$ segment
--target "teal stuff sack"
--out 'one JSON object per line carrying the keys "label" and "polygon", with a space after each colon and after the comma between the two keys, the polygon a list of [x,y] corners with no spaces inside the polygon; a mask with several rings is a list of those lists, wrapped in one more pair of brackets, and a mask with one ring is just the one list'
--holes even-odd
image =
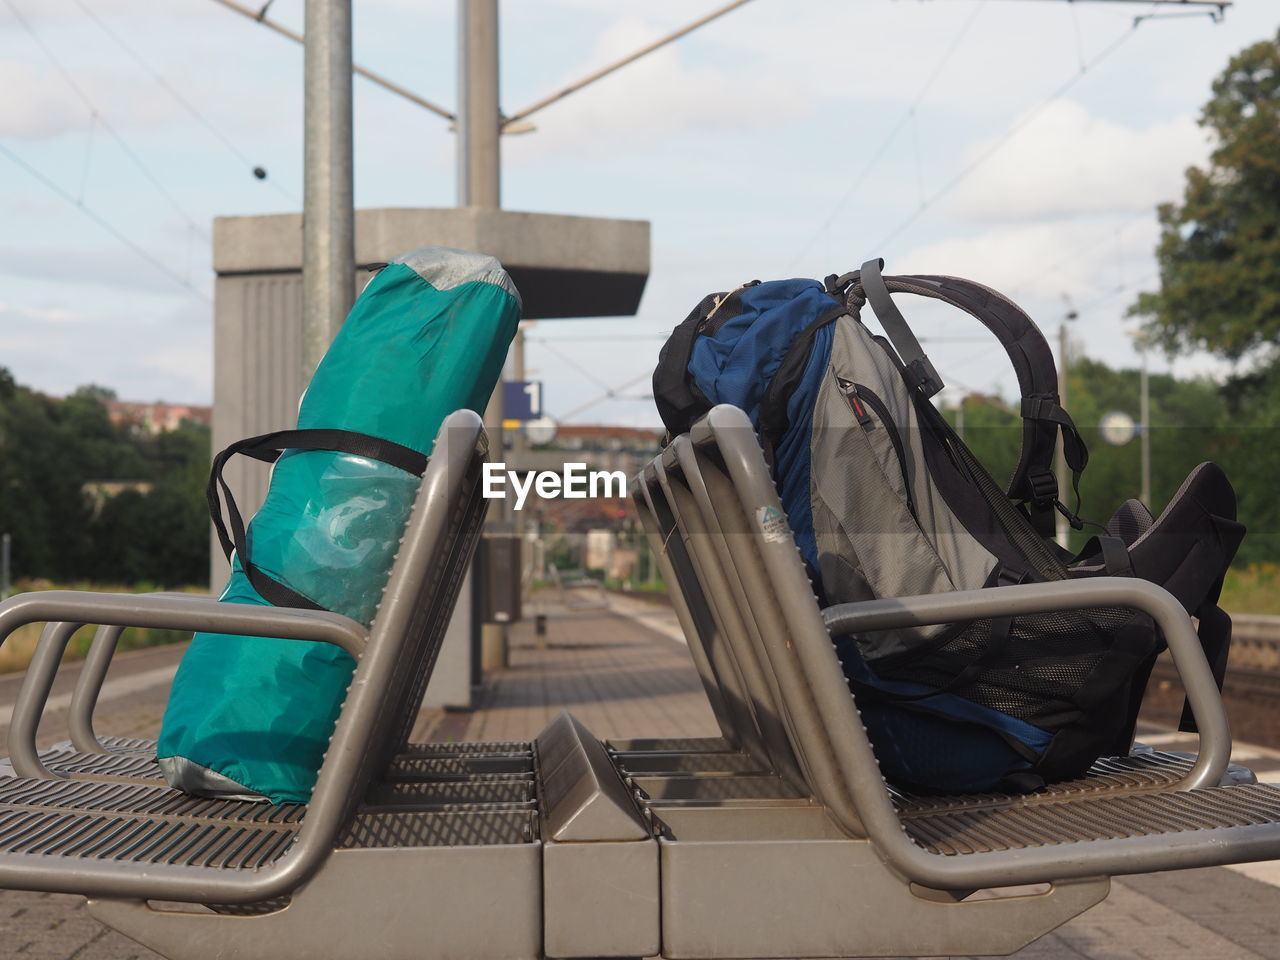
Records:
{"label": "teal stuff sack", "polygon": [[[422,248],[397,258],[370,280],[316,371],[301,404],[297,427],[312,434],[281,433],[286,449],[275,462],[265,503],[239,539],[222,602],[317,607],[341,613],[368,626],[372,621],[420,482],[410,461],[424,463],[444,416],[462,407],[482,412],[497,382],[520,315],[519,297],[508,275],[492,257],[444,248]],[[334,645],[272,638],[197,634],[178,668],[163,723],[156,756],[166,780],[176,788],[206,796],[291,802],[308,802],[354,668],[352,657]],[[304,439],[313,446],[330,443],[324,450],[294,447]],[[342,436],[364,440],[342,450]],[[233,542],[220,527],[219,534],[229,553]]]}

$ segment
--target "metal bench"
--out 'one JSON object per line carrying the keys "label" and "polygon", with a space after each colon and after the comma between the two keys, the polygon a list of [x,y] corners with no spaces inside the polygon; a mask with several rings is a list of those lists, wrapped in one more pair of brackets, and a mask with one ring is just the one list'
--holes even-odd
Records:
{"label": "metal bench", "polygon": [[[1162,589],[1136,580],[1103,579],[1015,587],[818,608],[792,536],[776,519],[782,510],[756,437],[744,413],[719,406],[638,478],[642,506],[666,493],[678,537],[716,561],[712,575],[704,561],[696,585],[716,609],[735,604],[761,661],[768,665],[776,709],[803,774],[808,802],[732,798],[692,805],[649,794],[633,779],[642,804],[661,832],[664,956],[860,956],[1009,953],[1105,897],[1110,875],[1269,859],[1280,853],[1280,789],[1267,785],[1222,782],[1231,745],[1221,702],[1187,615]],[[1134,606],[1154,616],[1166,635],[1201,730],[1201,751],[1195,759],[1149,754],[1103,761],[1084,779],[1029,796],[910,797],[884,783],[830,641],[831,634],[1083,606]],[[656,509],[651,519],[669,549],[677,537],[663,532]]]}
{"label": "metal bench", "polygon": [[[96,917],[169,957],[420,956],[423,944],[445,937],[479,955],[536,956],[541,946],[541,853],[532,779],[495,779],[484,773],[439,780],[414,778],[412,765],[433,751],[405,757],[404,746],[472,553],[485,503],[478,491],[485,444],[478,416],[464,411],[446,418],[374,622],[369,631],[337,614],[231,604],[176,596],[135,597],[55,591],[21,595],[0,606],[0,638],[26,622],[49,622],[32,666],[33,683],[13,719],[32,732],[47,699],[48,683],[75,625],[84,623],[276,636],[340,644],[358,663],[309,806],[198,799],[154,783],[56,777],[25,736],[15,741],[14,765],[42,772],[40,777],[0,777],[0,887],[84,894]],[[139,757],[147,743],[99,741],[104,757]],[[442,748],[443,758],[464,772],[475,748]],[[503,744],[508,753],[532,755],[529,744]],[[405,889],[415,890],[414,910],[402,910]],[[150,901],[192,904],[187,908],[156,908]]]}
{"label": "metal bench", "polygon": [[[721,724],[721,738],[602,742],[564,713],[530,744],[407,746],[406,739],[475,538],[482,438],[475,416],[455,414],[437,445],[377,618],[369,632],[336,615],[180,598],[35,593],[0,606],[0,635],[22,622],[132,624],[286,636],[344,644],[360,663],[309,806],[202,800],[150,783],[90,774],[52,776],[56,758],[25,744],[44,776],[0,778],[0,886],[86,894],[94,916],[173,960],[244,958],[599,957],[685,958],[891,956],[1011,952],[1105,898],[1110,875],[1269,858],[1280,854],[1280,789],[1263,785],[1218,786],[1230,747],[1221,705],[1187,617],[1164,591],[1133,580],[1018,587],[818,609],[789,531],[752,520],[780,506],[754,435],[740,410],[719,408],[642,472],[633,489],[662,557],[694,660]],[[910,797],[883,783],[827,632],[1088,604],[1135,605],[1157,617],[1169,641],[1203,733],[1195,761],[1156,755],[1105,760],[1085,779],[1030,796]],[[148,744],[107,740],[92,733],[91,713],[72,751],[84,756],[142,756]],[[52,627],[39,656],[56,663],[70,628]],[[527,754],[533,777],[491,769]],[[41,679],[24,708],[38,715],[48,692]],[[449,769],[425,773],[421,760]]]}

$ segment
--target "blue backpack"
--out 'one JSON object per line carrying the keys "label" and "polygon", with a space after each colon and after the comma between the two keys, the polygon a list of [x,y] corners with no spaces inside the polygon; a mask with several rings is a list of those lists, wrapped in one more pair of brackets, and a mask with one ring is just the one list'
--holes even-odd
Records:
{"label": "blue backpack", "polygon": [[[655,401],[671,436],[682,433],[716,403],[730,403],[746,411],[758,433],[818,599],[827,604],[1106,574],[1137,576],[1162,584],[1201,619],[1201,637],[1221,684],[1231,621],[1216,605],[1224,573],[1243,536],[1230,483],[1211,462],[1197,466],[1158,521],[1136,499],[1125,502],[1102,533],[1074,558],[1051,542],[1056,510],[1081,523],[1060,501],[1051,461],[1059,432],[1076,488],[1088,459],[1085,443],[1058,398],[1055,364],[1044,337],[1027,315],[1000,293],[964,279],[941,276],[885,277],[877,260],[852,273],[815,280],[758,281],[704,298],[664,345],[654,377]],[[885,776],[907,789],[942,792],[1021,791],[1082,775],[1099,756],[1128,753],[1146,680],[1164,642],[1146,615],[1114,609],[1059,612],[890,630],[835,639],[837,650]],[[896,291],[939,299],[973,316],[1000,340],[1014,366],[1022,394],[1022,449],[1008,488],[1000,489],[930,401],[943,384],[890,295]],[[869,330],[861,315],[868,303],[887,337]]]}

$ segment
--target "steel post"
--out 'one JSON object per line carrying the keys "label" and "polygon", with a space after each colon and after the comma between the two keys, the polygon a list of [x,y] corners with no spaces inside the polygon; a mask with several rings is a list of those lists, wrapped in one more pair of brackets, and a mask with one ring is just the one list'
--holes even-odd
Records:
{"label": "steel post", "polygon": [[[457,178],[459,206],[497,209],[500,205],[500,133],[498,31],[498,0],[458,0],[458,41]],[[485,623],[481,628],[481,666],[485,670],[505,667],[507,658],[507,638],[505,625]],[[504,461],[502,390],[500,382],[485,410],[484,425],[490,439],[490,459]],[[498,519],[505,519],[507,509],[504,500],[504,509]]]}
{"label": "steel post", "polygon": [[305,0],[304,105],[303,330],[303,379],[307,382],[348,313],[355,295],[351,41],[351,0]]}

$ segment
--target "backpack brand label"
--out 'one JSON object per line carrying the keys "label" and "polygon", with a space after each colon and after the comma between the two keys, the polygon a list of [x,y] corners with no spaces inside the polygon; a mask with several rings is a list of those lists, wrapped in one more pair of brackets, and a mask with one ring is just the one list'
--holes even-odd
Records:
{"label": "backpack brand label", "polygon": [[790,533],[785,515],[776,507],[768,506],[759,508],[756,512],[756,518],[764,539],[768,542],[776,542],[788,540]]}

